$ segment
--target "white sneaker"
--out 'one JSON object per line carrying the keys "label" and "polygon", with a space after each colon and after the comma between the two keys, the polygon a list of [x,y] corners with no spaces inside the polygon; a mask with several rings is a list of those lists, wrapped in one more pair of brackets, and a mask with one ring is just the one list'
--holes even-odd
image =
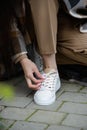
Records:
{"label": "white sneaker", "polygon": [[60,81],[58,72],[54,70],[52,70],[48,73],[44,73],[43,75],[45,78],[46,79],[42,82],[41,87],[35,94],[34,96],[34,100],[36,104],[41,105],[49,105],[53,103],[56,99],[56,94],[55,93],[59,90],[60,86]]}

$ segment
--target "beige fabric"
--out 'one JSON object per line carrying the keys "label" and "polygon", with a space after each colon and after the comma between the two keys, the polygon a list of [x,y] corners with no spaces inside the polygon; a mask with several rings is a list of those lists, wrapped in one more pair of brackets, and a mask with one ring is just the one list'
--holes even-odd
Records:
{"label": "beige fabric", "polygon": [[57,15],[58,5],[57,0],[30,0],[30,3],[33,17],[35,28],[37,38],[39,49],[41,53],[41,54],[45,54],[52,53],[56,52],[56,42],[57,26]]}
{"label": "beige fabric", "polygon": [[57,49],[59,53],[69,58],[75,62],[78,62],[76,63],[87,65],[87,33],[84,33],[84,34],[79,31],[79,24],[81,21],[77,19],[73,18],[66,14],[64,16],[64,13],[60,13],[60,14],[58,18],[59,22],[58,31],[58,40]]}
{"label": "beige fabric", "polygon": [[[56,42],[57,44],[57,49],[60,54],[65,56],[66,58],[71,59],[70,62],[70,64],[72,60],[72,63],[83,64],[87,65],[87,36],[86,32],[85,34],[80,33],[79,28],[79,24],[83,21],[74,18],[65,13],[63,8],[61,9],[59,9],[60,1],[58,5],[57,1],[58,2],[57,0],[30,0],[30,2],[32,13],[33,16],[36,33],[38,43],[40,51],[41,54],[56,53]],[[57,22],[58,24],[58,33],[57,30]],[[57,13],[58,15],[58,20],[57,17]],[[56,58],[60,58],[62,57],[58,57]],[[62,60],[58,60],[56,61],[60,61]],[[59,35],[58,36],[58,37],[55,36]]]}

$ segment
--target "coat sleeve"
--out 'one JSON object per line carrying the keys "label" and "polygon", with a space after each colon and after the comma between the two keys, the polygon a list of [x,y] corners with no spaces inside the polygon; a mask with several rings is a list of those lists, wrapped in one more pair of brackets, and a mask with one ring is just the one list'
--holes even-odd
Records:
{"label": "coat sleeve", "polygon": [[27,53],[25,41],[23,36],[20,30],[18,29],[16,19],[13,19],[12,24],[11,22],[10,33],[9,31],[11,41],[11,45],[13,49],[13,51],[12,49],[13,53],[12,60],[15,62],[17,62],[23,58],[27,57]]}

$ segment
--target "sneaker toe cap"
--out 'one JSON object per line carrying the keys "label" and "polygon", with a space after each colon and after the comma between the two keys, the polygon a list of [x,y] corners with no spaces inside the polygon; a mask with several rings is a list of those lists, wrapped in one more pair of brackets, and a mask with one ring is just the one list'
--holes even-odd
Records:
{"label": "sneaker toe cap", "polygon": [[46,104],[50,104],[51,101],[55,99],[55,93],[51,93],[50,91],[40,91],[36,92],[34,96],[34,101],[38,104],[42,104],[40,105],[44,104],[42,105]]}

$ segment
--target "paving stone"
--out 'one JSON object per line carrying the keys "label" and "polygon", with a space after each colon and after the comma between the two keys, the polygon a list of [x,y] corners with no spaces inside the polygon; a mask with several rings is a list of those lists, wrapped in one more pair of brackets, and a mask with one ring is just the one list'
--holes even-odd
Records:
{"label": "paving stone", "polygon": [[65,120],[63,121],[62,125],[70,126],[74,127],[85,128],[87,129],[87,116],[79,115],[69,114]]}
{"label": "paving stone", "polygon": [[[66,82],[62,82],[62,85],[60,89],[57,93],[57,100],[52,105],[46,106],[39,106],[35,104],[32,100],[33,100],[33,95],[32,90],[31,90],[28,88],[24,78],[22,77],[18,77],[20,78],[12,81],[10,82],[13,83],[15,90],[16,94],[15,100],[10,102],[8,101],[3,100],[5,99],[0,99],[0,108],[1,109],[0,116],[5,119],[9,119],[7,121],[9,123],[2,122],[6,124],[6,130],[45,130],[87,130],[87,88],[85,87],[82,89],[82,86],[78,84]],[[4,106],[9,106],[6,108],[4,108]],[[14,120],[16,120],[15,124],[14,121]],[[10,127],[10,129],[7,128]],[[62,126],[57,126],[60,125]],[[32,97],[31,95],[32,93]]]}
{"label": "paving stone", "polygon": [[63,102],[59,101],[56,100],[52,105],[42,106],[38,105],[33,102],[27,106],[28,110],[30,108],[31,109],[44,110],[56,111],[61,105],[62,103]]}
{"label": "paving stone", "polygon": [[73,83],[62,83],[62,87],[63,87],[65,91],[76,92],[77,92],[83,87],[81,85]]}
{"label": "paving stone", "polygon": [[51,126],[46,130],[82,130],[79,128],[71,127],[63,126],[53,125],[55,126]]}
{"label": "paving stone", "polygon": [[62,87],[60,87],[59,91],[56,92],[56,98],[58,98],[61,94],[62,96],[63,91],[64,93],[64,88]]}
{"label": "paving stone", "polygon": [[58,124],[62,121],[66,114],[62,113],[55,112],[43,111],[39,111],[37,112],[33,115],[31,115],[33,116],[29,118],[29,121],[33,121],[38,122],[50,124]]}
{"label": "paving stone", "polygon": [[33,123],[25,122],[18,121],[8,130],[43,130],[48,126],[44,124],[38,124],[40,123],[35,124],[37,123]]}
{"label": "paving stone", "polygon": [[81,86],[87,87],[87,83],[85,82],[84,82],[80,81],[82,82],[75,80],[72,79],[68,80],[61,79],[62,83],[66,83],[77,84]]}
{"label": "paving stone", "polygon": [[73,113],[76,114],[74,113],[78,114],[82,114],[87,115],[87,104],[80,104],[68,102],[65,102],[61,108],[58,110],[61,112],[69,113]]}
{"label": "paving stone", "polygon": [[16,85],[15,86],[15,96],[19,96],[17,97],[22,96],[20,97],[24,96],[22,97],[29,95],[27,94],[31,93],[32,90],[28,88],[27,83],[24,81],[26,80],[20,82]]}
{"label": "paving stone", "polygon": [[6,108],[2,111],[0,115],[1,115],[2,118],[6,119],[19,120],[24,120],[30,116],[34,111],[35,110],[26,109],[14,108],[10,108],[8,107]]}
{"label": "paving stone", "polygon": [[79,93],[66,92],[62,94],[58,99],[58,100],[65,101],[77,102],[82,103],[87,103],[87,94]]}
{"label": "paving stone", "polygon": [[83,130],[87,130],[87,128],[83,128],[85,129],[81,129]]}
{"label": "paving stone", "polygon": [[0,101],[3,97],[0,96]]}
{"label": "paving stone", "polygon": [[0,106],[0,113],[4,108],[4,106]]}
{"label": "paving stone", "polygon": [[22,97],[29,95],[27,94],[31,93],[32,90],[28,88],[27,84],[23,76],[19,76],[19,77],[13,79],[8,81],[8,83],[6,80],[5,84],[6,83],[13,85],[13,87],[15,91],[15,96],[24,96]]}
{"label": "paving stone", "polygon": [[6,130],[16,121],[10,120],[1,120],[0,123],[4,126],[4,130]]}
{"label": "paving stone", "polygon": [[86,93],[87,93],[87,87],[85,87],[79,92]]}
{"label": "paving stone", "polygon": [[31,103],[32,99],[31,98],[23,97],[16,97],[11,100],[7,100],[3,99],[0,101],[0,105],[5,106],[11,106],[24,108],[26,106],[30,103]]}
{"label": "paving stone", "polygon": [[87,83],[85,82],[76,81],[75,83],[77,83],[82,86],[87,87]]}

